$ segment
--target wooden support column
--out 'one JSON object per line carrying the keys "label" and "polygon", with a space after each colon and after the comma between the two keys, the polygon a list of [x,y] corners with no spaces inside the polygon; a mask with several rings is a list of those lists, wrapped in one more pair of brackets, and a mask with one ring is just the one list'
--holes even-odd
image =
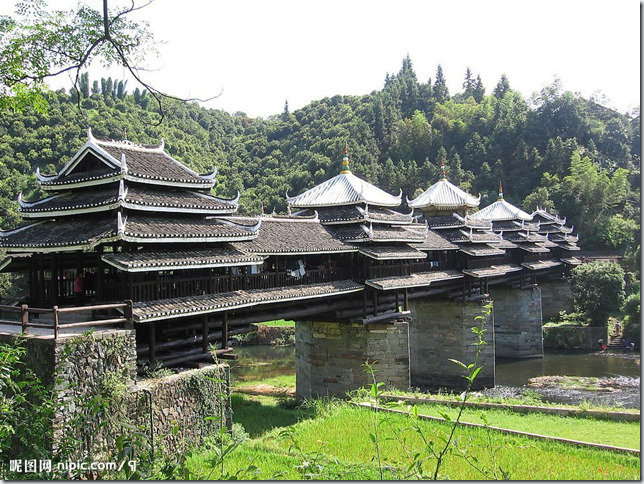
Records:
{"label": "wooden support column", "polygon": [[229,330],[228,317],[228,313],[224,311],[222,321],[222,349],[228,349]]}
{"label": "wooden support column", "polygon": [[405,288],[404,291],[404,308],[403,306],[404,311],[408,311],[409,309],[409,301],[408,292],[408,288]]}
{"label": "wooden support column", "polygon": [[149,362],[151,367],[154,368],[156,365],[156,335],[155,326],[154,322],[149,324]]}
{"label": "wooden support column", "polygon": [[103,250],[103,246],[99,246],[96,251],[97,259],[96,263],[97,267],[96,281],[96,285],[97,301],[105,301],[106,299],[104,292],[104,274],[105,264],[102,259]]}
{"label": "wooden support column", "polygon": [[397,289],[395,292],[395,300],[396,310],[397,312],[400,306],[399,301],[399,292]]}
{"label": "wooden support column", "polygon": [[363,289],[363,319],[366,319],[367,315],[367,292],[366,287],[364,291]]}
{"label": "wooden support column", "polygon": [[376,316],[378,311],[378,291],[375,289],[373,289],[373,315]]}
{"label": "wooden support column", "polygon": [[204,315],[202,318],[202,349],[205,354],[206,352],[207,354],[209,345],[208,338],[209,331],[208,322],[208,315]]}
{"label": "wooden support column", "polygon": [[229,284],[228,291],[225,292],[229,292],[233,291],[233,278],[232,267],[228,267],[227,269],[229,278],[228,279]]}
{"label": "wooden support column", "polygon": [[50,294],[51,304],[55,307],[58,303],[58,298],[59,284],[58,277],[57,262],[58,254],[54,253],[50,253],[50,267],[51,271],[50,290]]}
{"label": "wooden support column", "polygon": [[247,266],[243,266],[242,269],[242,289],[245,290],[247,289]]}
{"label": "wooden support column", "polygon": [[45,290],[44,267],[44,254],[39,252],[38,257],[38,276],[37,280],[38,296],[38,306],[43,307],[45,304]]}
{"label": "wooden support column", "polygon": [[127,275],[127,299],[135,300],[134,299],[133,276],[133,272],[128,272]]}

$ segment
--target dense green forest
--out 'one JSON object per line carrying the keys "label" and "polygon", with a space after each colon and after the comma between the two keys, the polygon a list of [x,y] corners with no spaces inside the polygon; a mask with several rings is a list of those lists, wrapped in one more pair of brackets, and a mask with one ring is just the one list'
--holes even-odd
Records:
{"label": "dense green forest", "polygon": [[321,99],[291,113],[286,102],[283,112],[265,119],[199,107],[197,103],[176,103],[162,124],[149,94],[137,88],[130,94],[124,81],[108,79],[92,80],[83,74],[79,94],[62,90],[50,93],[48,111],[40,114],[29,108],[21,112],[0,111],[0,216],[3,230],[20,224],[16,200],[19,192],[28,197],[40,197],[34,173],[37,166],[46,174],[61,168],[85,141],[87,125],[96,136],[153,144],[163,137],[168,152],[202,174],[216,167],[220,168],[215,194],[232,198],[240,190],[242,213],[285,211],[285,193],[297,194],[339,173],[344,143],[348,140],[352,172],[392,193],[402,192],[412,198],[437,180],[441,156],[446,160],[448,178],[474,194],[482,194],[481,208],[497,198],[499,181],[503,181],[505,199],[529,211],[540,206],[565,215],[579,233],[583,248],[614,249],[633,254],[640,245],[640,115],[625,115],[562,89],[558,80],[528,98],[513,89],[504,75],[491,93],[487,93],[479,76],[466,69],[462,92],[450,94],[440,65],[434,78],[420,83],[408,56],[398,73],[387,75],[382,90],[359,96],[337,96]]}

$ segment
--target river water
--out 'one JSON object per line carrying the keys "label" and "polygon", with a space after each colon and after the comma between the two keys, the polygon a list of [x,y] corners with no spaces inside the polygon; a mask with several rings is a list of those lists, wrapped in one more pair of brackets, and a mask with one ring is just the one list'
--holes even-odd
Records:
{"label": "river water", "polygon": [[[519,396],[528,387],[541,394],[543,400],[562,403],[579,403],[584,400],[594,403],[638,408],[640,404],[640,354],[627,352],[548,351],[543,358],[517,359],[498,359],[496,363],[496,387],[484,393],[492,395]],[[295,347],[244,346],[234,349],[240,358],[230,362],[232,380],[239,382],[256,380],[295,373]],[[601,378],[606,386],[599,391],[581,391],[570,389],[528,386],[530,379],[545,376],[572,376]]]}

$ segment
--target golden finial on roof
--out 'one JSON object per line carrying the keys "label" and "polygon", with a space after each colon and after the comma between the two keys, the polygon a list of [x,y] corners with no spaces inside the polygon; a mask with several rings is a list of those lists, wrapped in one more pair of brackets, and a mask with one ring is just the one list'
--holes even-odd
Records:
{"label": "golden finial on roof", "polygon": [[349,168],[348,147],[348,143],[349,142],[345,141],[345,146],[343,159],[342,164],[342,170],[339,174],[350,174],[351,172]]}
{"label": "golden finial on roof", "polygon": [[440,173],[440,175],[439,179],[442,180],[446,180],[445,161],[443,156],[441,156]]}
{"label": "golden finial on roof", "polygon": [[500,179],[499,184],[499,200],[503,200],[504,199],[503,194],[502,182]]}

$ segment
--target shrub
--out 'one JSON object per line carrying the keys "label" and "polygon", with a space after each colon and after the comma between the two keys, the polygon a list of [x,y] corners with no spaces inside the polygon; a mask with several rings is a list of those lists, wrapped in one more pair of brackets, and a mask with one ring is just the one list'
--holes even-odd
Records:
{"label": "shrub", "polygon": [[625,315],[623,335],[629,341],[640,341],[640,328],[641,324],[640,317],[641,317],[640,310],[640,294],[631,294],[625,301],[623,307],[623,311]]}
{"label": "shrub", "polygon": [[619,265],[612,263],[594,262],[587,264],[583,264],[573,269],[571,280],[576,309],[586,314],[591,321],[592,326],[606,326],[608,317],[610,313],[620,308],[624,298],[624,271]]}

